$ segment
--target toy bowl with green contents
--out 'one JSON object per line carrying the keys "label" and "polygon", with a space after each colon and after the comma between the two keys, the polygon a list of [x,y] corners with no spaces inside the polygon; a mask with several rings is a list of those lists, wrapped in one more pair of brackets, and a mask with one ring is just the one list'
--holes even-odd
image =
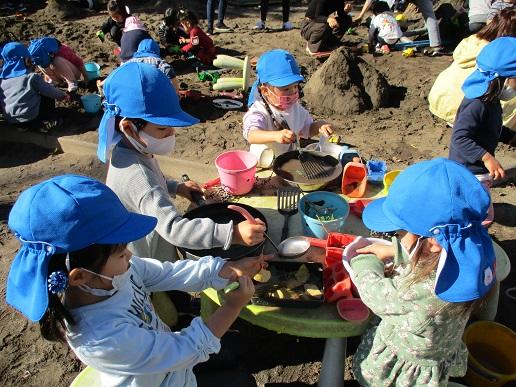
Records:
{"label": "toy bowl with green contents", "polygon": [[341,196],[331,192],[321,191],[316,191],[303,196],[299,202],[299,211],[303,228],[304,235],[321,239],[326,239],[329,232],[342,232],[350,209],[348,202]]}
{"label": "toy bowl with green contents", "polygon": [[252,304],[266,306],[297,307],[316,307],[324,303],[323,272],[322,264],[310,262],[291,262],[269,261],[267,270],[271,273],[270,279],[264,283],[257,283],[255,293],[251,300]]}

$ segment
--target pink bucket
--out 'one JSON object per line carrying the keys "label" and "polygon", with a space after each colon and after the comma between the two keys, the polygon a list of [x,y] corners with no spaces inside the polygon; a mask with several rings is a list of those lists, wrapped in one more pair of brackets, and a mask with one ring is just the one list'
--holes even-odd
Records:
{"label": "pink bucket", "polygon": [[258,161],[256,156],[249,152],[238,150],[232,150],[220,154],[215,160],[215,164],[218,170],[220,178],[222,184],[228,192],[234,195],[242,195],[251,191],[255,181],[255,175],[257,163]]}

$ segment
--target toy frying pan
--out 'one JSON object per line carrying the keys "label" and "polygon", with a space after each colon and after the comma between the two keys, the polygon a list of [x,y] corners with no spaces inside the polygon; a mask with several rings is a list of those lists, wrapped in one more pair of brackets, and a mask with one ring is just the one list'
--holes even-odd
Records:
{"label": "toy frying pan", "polygon": [[227,98],[220,98],[212,100],[212,104],[216,107],[225,110],[237,110],[243,107],[243,102]]}

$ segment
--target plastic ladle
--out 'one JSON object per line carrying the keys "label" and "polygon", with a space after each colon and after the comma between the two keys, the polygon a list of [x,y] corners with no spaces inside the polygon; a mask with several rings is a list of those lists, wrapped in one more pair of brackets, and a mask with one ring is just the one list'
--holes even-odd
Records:
{"label": "plastic ladle", "polygon": [[[283,241],[278,245],[276,245],[268,234],[264,232],[264,236],[269,240],[274,248],[278,253],[279,256],[288,259],[292,259],[297,258],[303,255],[307,252],[311,245],[310,241],[308,238],[301,236],[292,237],[288,238]],[[254,224],[258,224],[256,221],[248,211],[241,207],[236,205],[229,205],[227,208],[235,211],[241,214],[248,221]]]}

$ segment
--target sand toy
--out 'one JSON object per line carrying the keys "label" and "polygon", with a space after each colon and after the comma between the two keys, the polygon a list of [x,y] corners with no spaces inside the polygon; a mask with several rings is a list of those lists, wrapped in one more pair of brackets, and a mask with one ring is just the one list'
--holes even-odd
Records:
{"label": "sand toy", "polygon": [[354,198],[359,198],[363,197],[366,189],[367,183],[367,170],[365,165],[361,163],[350,162],[345,165],[342,180],[341,190],[344,195]]}

